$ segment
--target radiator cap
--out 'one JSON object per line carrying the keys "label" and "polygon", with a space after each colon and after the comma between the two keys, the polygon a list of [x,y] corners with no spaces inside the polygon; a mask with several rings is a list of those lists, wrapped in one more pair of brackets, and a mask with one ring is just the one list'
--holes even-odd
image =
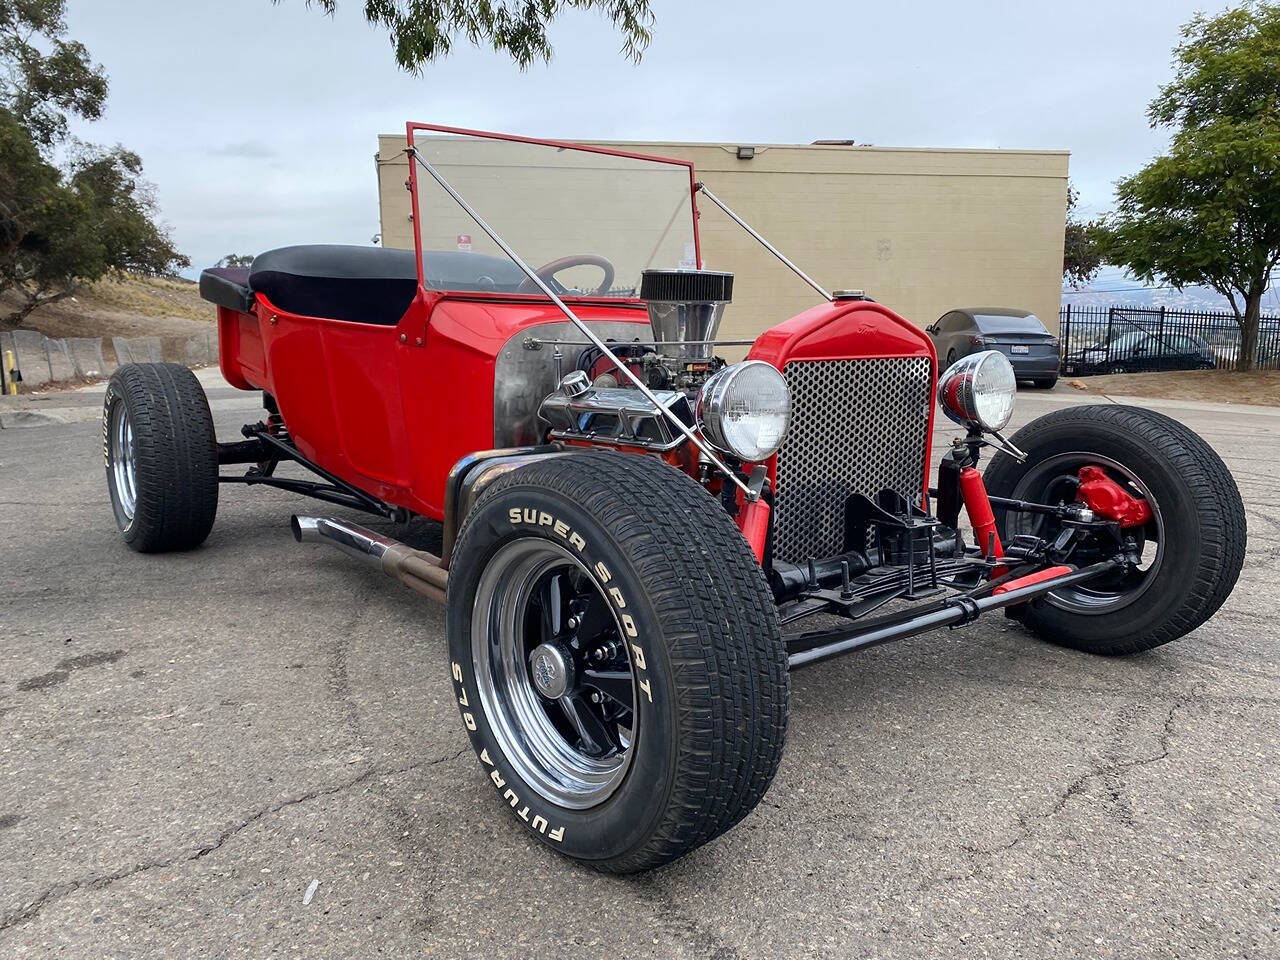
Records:
{"label": "radiator cap", "polygon": [[837,301],[846,300],[870,300],[863,289],[843,289],[833,291],[832,298]]}

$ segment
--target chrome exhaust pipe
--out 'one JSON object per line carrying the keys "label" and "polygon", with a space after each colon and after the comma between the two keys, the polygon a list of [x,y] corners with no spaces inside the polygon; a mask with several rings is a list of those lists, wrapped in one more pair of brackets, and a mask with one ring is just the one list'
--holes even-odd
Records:
{"label": "chrome exhaust pipe", "polygon": [[321,542],[334,546],[348,554],[364,560],[384,573],[420,593],[440,602],[444,601],[448,575],[439,558],[427,552],[416,550],[399,541],[353,523],[333,517],[293,515],[289,523],[295,539],[298,543]]}

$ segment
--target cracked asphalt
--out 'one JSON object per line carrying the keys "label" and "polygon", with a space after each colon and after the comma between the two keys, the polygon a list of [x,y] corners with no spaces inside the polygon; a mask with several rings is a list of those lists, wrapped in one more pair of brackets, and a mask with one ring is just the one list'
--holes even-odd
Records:
{"label": "cracked asphalt", "polygon": [[[889,645],[796,673],[784,766],[762,805],[731,833],[659,873],[617,879],[577,867],[535,842],[506,812],[469,751],[450,692],[440,609],[338,553],[292,542],[287,518],[307,502],[277,492],[223,487],[218,521],[206,547],[188,554],[144,558],[119,543],[106,497],[97,424],[75,421],[0,431],[0,956],[244,956],[635,957],[1274,957],[1280,954],[1280,666],[1280,491],[1280,409],[1154,403],[1204,434],[1226,460],[1246,497],[1250,542],[1239,588],[1216,618],[1180,642],[1125,660],[1100,659],[1049,646],[1002,617]],[[208,378],[221,436],[256,414],[254,400]],[[1021,392],[1018,423],[1074,400],[1065,387],[1050,395]],[[439,531],[421,523],[399,533],[430,548]],[[93,407],[88,392],[56,403]]]}

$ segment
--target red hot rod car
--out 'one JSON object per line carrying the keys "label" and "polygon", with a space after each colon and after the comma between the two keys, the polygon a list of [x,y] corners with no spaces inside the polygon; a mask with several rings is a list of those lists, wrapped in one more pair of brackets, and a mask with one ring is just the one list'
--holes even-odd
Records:
{"label": "red hot rod car", "polygon": [[[1219,457],[1184,425],[1150,411],[1111,405],[1061,409],[1004,438],[1016,394],[1012,369],[998,352],[970,355],[942,373],[927,335],[860,292],[828,293],[723,204],[682,161],[410,123],[407,154],[415,250],[301,245],[260,254],[247,271],[205,270],[199,288],[217,307],[221,370],[233,386],[262,392],[266,415],[234,441],[218,443],[202,388],[185,368],[127,364],[113,375],[104,402],[105,473],[122,538],[137,551],[193,549],[210,533],[221,483],[265,484],[394,521],[427,516],[443,526],[439,557],[335,516],[294,516],[299,541],[328,541],[447,606],[448,670],[466,732],[500,800],[536,836],[564,854],[610,871],[640,871],[674,859],[732,827],[758,803],[778,768],[788,716],[789,669],[1001,610],[1047,640],[1100,654],[1132,653],[1178,638],[1207,620],[1229,595],[1242,565],[1246,526],[1239,492]],[[702,269],[697,201],[718,207],[819,293],[822,303],[745,343],[715,339],[734,277]],[[961,428],[932,477],[930,439],[937,407]],[[746,348],[746,360],[727,364],[716,348]],[[815,614],[829,615],[809,631],[792,626]]]}

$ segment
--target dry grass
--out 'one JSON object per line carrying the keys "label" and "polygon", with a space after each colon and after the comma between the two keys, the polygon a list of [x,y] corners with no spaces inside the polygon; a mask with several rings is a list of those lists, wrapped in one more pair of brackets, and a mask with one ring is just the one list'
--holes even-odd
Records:
{"label": "dry grass", "polygon": [[[189,281],[128,276],[122,279],[103,280],[82,289],[72,296],[39,309],[29,316],[25,325],[52,338],[74,337],[151,336],[183,338],[207,331],[215,319],[215,307],[199,298],[197,285]],[[0,298],[0,312],[6,312],[11,303],[7,298]]]}
{"label": "dry grass", "polygon": [[205,321],[213,319],[213,307],[199,298],[197,285],[189,281],[160,278],[128,277],[122,280],[107,279],[92,285],[79,296],[83,301],[145,316],[182,317]]}
{"label": "dry grass", "polygon": [[1088,377],[1070,380],[1070,386],[1087,392],[1117,396],[1135,396],[1148,398],[1280,406],[1280,371],[1270,370],[1247,373],[1219,370],[1205,371],[1177,371]]}

